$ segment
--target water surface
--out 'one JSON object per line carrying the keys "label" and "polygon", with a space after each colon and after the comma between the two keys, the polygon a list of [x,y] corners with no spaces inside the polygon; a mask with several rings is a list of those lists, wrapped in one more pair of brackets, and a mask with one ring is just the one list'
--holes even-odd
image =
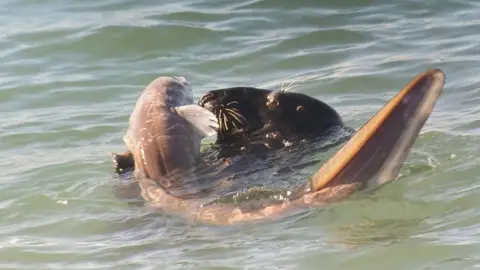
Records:
{"label": "water surface", "polygon": [[[473,0],[417,1],[338,1],[330,3],[304,0],[199,1],[152,1],[144,0],[60,1],[8,0],[0,8],[0,110],[3,116],[0,122],[0,214],[0,269],[440,269],[472,269],[480,267],[479,153],[480,149],[480,46],[480,4]],[[414,76],[430,68],[440,68],[448,75],[444,92],[401,171],[402,179],[374,193],[328,207],[304,212],[279,221],[250,226],[222,228],[189,224],[179,219],[153,214],[147,208],[130,206],[113,195],[112,186],[115,181],[108,152],[124,150],[122,139],[133,104],[143,87],[160,74],[185,76],[193,86],[196,100],[208,89],[238,85],[277,87],[289,78],[309,76],[310,80],[291,89],[321,99],[335,107],[349,125],[358,128]],[[300,172],[307,175],[322,164],[318,163]],[[317,155],[325,160],[334,150]]]}

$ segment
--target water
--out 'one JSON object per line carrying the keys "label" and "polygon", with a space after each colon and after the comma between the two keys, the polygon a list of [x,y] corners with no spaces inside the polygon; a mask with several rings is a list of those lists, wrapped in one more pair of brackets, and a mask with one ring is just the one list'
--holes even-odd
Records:
{"label": "water", "polygon": [[[0,7],[0,112],[0,171],[0,269],[474,269],[480,267],[479,151],[480,147],[480,80],[478,64],[480,60],[480,4],[473,0],[417,1],[338,1],[330,3],[304,0],[199,1],[153,1],[149,0],[57,1],[9,0]],[[185,76],[194,87],[196,100],[209,89],[240,85],[276,87],[289,77],[316,75],[316,79],[298,85],[293,89],[322,99],[337,109],[348,124],[358,128],[414,76],[429,68],[440,68],[448,75],[444,92],[401,171],[402,179],[368,196],[360,196],[336,205],[304,212],[278,221],[256,225],[221,228],[188,224],[179,219],[152,214],[147,208],[129,206],[112,194],[114,180],[108,152],[124,150],[122,139],[130,112],[139,93],[152,79],[161,74]]]}

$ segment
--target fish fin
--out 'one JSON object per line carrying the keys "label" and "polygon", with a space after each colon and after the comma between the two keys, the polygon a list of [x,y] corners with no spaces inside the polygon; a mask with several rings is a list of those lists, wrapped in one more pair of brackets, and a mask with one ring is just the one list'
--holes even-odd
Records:
{"label": "fish fin", "polygon": [[202,136],[207,137],[216,135],[219,127],[217,119],[213,113],[206,109],[200,106],[195,104],[187,105],[176,107],[175,108],[178,114],[195,127]]}
{"label": "fish fin", "polygon": [[325,188],[348,184],[359,184],[364,187],[375,188],[395,180],[402,165],[423,126],[431,113],[436,102],[442,91],[445,81],[445,74],[440,70],[436,69],[427,71],[417,76],[394,97],[374,116],[360,129],[356,132],[354,136],[301,187],[298,193],[315,192]]}
{"label": "fish fin", "polygon": [[120,153],[109,152],[110,155],[112,160],[114,169],[115,169],[118,174],[123,174],[123,173],[134,169],[134,160],[133,155],[131,152],[127,151],[125,152],[120,154]]}

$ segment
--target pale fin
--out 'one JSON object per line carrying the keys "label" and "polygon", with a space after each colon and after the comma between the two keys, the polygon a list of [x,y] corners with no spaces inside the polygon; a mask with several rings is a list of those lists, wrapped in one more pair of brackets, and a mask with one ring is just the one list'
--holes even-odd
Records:
{"label": "pale fin", "polygon": [[445,74],[439,69],[422,73],[416,77],[392,99],[373,117],[327,162],[299,189],[303,192],[316,192],[328,186],[337,186],[343,184],[361,183],[370,188],[376,188],[395,180],[402,165],[419,133],[432,111],[434,106],[442,91],[445,81]]}
{"label": "pale fin", "polygon": [[212,136],[216,135],[219,127],[217,119],[213,113],[204,108],[200,106],[195,104],[190,104],[192,105],[187,105],[174,108],[180,116],[181,116],[191,124],[198,130],[200,134],[206,137]]}

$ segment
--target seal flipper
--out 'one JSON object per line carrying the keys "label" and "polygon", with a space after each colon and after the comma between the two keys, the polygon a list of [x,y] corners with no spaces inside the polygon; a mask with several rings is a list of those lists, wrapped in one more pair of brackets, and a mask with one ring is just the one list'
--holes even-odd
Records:
{"label": "seal flipper", "polygon": [[193,126],[194,126],[199,133],[200,134],[205,137],[216,135],[219,127],[217,119],[215,115],[211,112],[204,108],[200,106],[195,104],[190,104],[192,105],[187,105],[175,107],[176,112],[181,116]]}
{"label": "seal flipper", "polygon": [[[441,70],[435,69],[423,73],[414,78],[404,89],[393,98],[352,137],[340,150],[305,183],[295,195],[299,196],[303,194],[341,186],[349,187],[354,186],[374,188],[395,180],[402,165],[419,133],[429,116],[444,86],[445,76]],[[354,187],[351,191],[358,189]]]}

